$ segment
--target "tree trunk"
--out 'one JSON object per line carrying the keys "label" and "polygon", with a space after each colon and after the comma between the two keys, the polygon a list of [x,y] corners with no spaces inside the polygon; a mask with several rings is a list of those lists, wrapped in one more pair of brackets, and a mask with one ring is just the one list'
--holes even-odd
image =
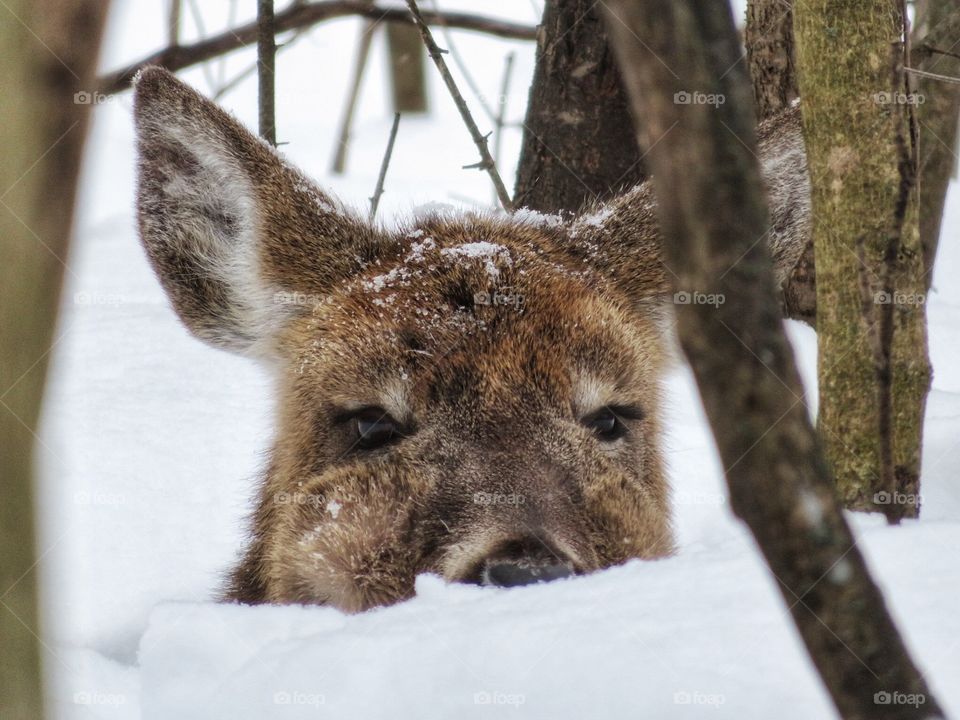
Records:
{"label": "tree trunk", "polygon": [[[924,100],[917,108],[920,129],[919,152],[919,201],[920,235],[928,290],[931,282],[947,190],[951,177],[956,175],[957,160],[956,156],[958,125],[960,117],[960,85],[920,77],[917,83],[918,97]],[[957,52],[957,42],[960,37],[960,0],[918,0],[916,6],[912,64],[920,70],[960,78],[960,58],[936,51]]]}
{"label": "tree trunk", "polygon": [[[679,341],[691,364],[726,471],[733,511],[748,524],[775,577],[809,652],[842,716],[851,720],[938,717],[941,712],[910,659],[842,515],[819,443],[802,404],[802,387],[779,315],[770,255],[764,243],[755,242],[766,233],[768,219],[758,166],[749,85],[742,67],[738,67],[739,48],[729,4],[693,0],[607,0],[608,27],[649,155],[667,265],[678,289],[719,295],[723,303],[677,305]],[[721,104],[677,104],[673,98],[682,90],[725,98]],[[893,693],[922,693],[920,706],[883,701]]]}
{"label": "tree trunk", "polygon": [[[926,335],[924,272],[914,191],[903,208],[896,207],[905,182],[898,170],[898,136],[910,144],[908,93],[894,83],[894,48],[903,31],[896,0],[874,2],[809,0],[795,9],[796,49],[812,195],[813,230],[817,267],[819,427],[844,506],[852,509],[885,511],[889,517],[918,515],[920,455],[925,402],[930,380]],[[870,315],[879,316],[892,303],[894,333],[890,359],[892,414],[885,420],[871,341],[875,317],[867,318],[860,285],[866,283]],[[880,426],[887,421],[891,426],[893,488],[885,485]],[[900,252],[894,260],[892,297],[886,297],[878,281],[884,274],[885,254],[891,242],[900,243]],[[863,264],[857,254],[860,241],[863,245]]]}
{"label": "tree trunk", "polygon": [[[798,96],[795,63],[793,29],[793,0],[748,0],[745,35],[746,50],[755,103],[757,121],[763,120],[787,108]],[[811,238],[784,288],[783,305],[784,315],[814,325],[816,314],[816,283],[814,249]]]}
{"label": "tree trunk", "polygon": [[525,122],[514,200],[514,205],[548,213],[579,210],[586,202],[609,199],[622,189],[632,187],[643,180],[644,172],[632,122],[617,67],[608,48],[607,36],[593,0],[547,0],[541,25],[538,30],[537,59]]}
{"label": "tree trunk", "polygon": [[793,41],[792,0],[748,0],[745,37],[748,64],[754,92],[755,106],[758,122],[786,108],[797,96]]}
{"label": "tree trunk", "polygon": [[33,448],[68,241],[82,146],[90,107],[103,97],[92,93],[96,55],[108,3],[91,0],[11,0],[0,28],[0,78],[0,99],[4,120],[0,125],[0,143],[5,157],[0,165],[0,377],[0,486],[0,645],[0,716],[6,720],[37,720],[43,717],[37,596],[33,480]]}
{"label": "tree trunk", "polygon": [[394,113],[423,113],[427,111],[427,101],[423,44],[418,31],[415,27],[396,23],[387,23],[387,37]]}

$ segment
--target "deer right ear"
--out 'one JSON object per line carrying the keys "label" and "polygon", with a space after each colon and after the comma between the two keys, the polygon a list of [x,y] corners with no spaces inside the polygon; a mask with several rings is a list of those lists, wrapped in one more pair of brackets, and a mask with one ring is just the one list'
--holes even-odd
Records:
{"label": "deer right ear", "polygon": [[161,68],[143,69],[135,82],[135,116],[138,156],[138,217],[140,237],[154,269],[180,318],[193,334],[218,347],[254,356],[270,356],[274,337],[293,313],[304,311],[302,306],[283,301],[277,293],[298,292],[323,295],[375,258],[384,237],[365,222],[351,215],[224,111]]}

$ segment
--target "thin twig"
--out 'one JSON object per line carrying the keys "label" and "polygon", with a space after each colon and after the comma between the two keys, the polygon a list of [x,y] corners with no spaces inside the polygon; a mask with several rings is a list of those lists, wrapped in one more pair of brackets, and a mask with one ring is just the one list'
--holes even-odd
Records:
{"label": "thin twig", "polygon": [[339,175],[344,173],[352,125],[363,76],[369,56],[374,32],[378,23],[368,19],[363,22],[361,32],[359,37],[350,88],[337,135],[334,160],[331,167],[332,172]]}
{"label": "thin twig", "polygon": [[382,162],[374,194],[370,199],[371,205],[369,213],[368,220],[372,223],[375,218],[380,198],[383,193],[385,179],[392,154],[395,141],[397,135],[400,118],[400,113],[396,112],[394,117],[388,142]]}
{"label": "thin twig", "polygon": [[495,120],[494,143],[494,148],[493,153],[494,161],[499,167],[501,155],[501,144],[505,121],[507,98],[515,54],[511,51],[505,58],[504,67],[498,100],[498,110]]}
{"label": "thin twig", "polygon": [[929,54],[938,54],[960,59],[960,53],[945,50],[932,46],[926,43],[922,43],[917,49]]}
{"label": "thin twig", "polygon": [[442,56],[442,52],[434,40],[431,31],[424,21],[415,0],[407,0],[407,4],[424,41],[430,56],[436,65],[462,117],[481,156],[481,162],[471,166],[488,171],[503,209],[508,212],[513,212],[513,205],[509,195],[497,170],[495,162],[488,149],[487,137],[481,134],[470,112],[462,95],[459,91]]}
{"label": "thin twig", "polygon": [[168,19],[168,44],[171,46],[178,46],[180,37],[180,29],[182,5],[182,0],[170,0]]}
{"label": "thin twig", "polygon": [[[246,67],[246,68],[229,80],[220,84],[215,93],[211,96],[213,100],[219,101],[228,93],[234,89],[252,74],[257,71],[258,63],[254,62]],[[283,50],[293,45],[295,41],[301,37],[304,33],[305,29],[299,29],[294,31],[290,38],[286,42],[277,44],[276,49],[278,53]]]}
{"label": "thin twig", "polygon": [[[97,83],[99,93],[111,94],[128,88],[135,74],[145,66],[158,65],[174,72],[257,42],[257,25],[255,21],[189,45],[163,48],[125,67],[99,77]],[[415,24],[406,8],[372,6],[362,0],[320,0],[309,3],[294,2],[274,15],[275,32],[279,34],[294,29],[308,27],[327,20],[354,15],[382,21]],[[426,12],[421,15],[426,23],[438,25],[441,20],[449,27],[470,30],[508,39],[536,40],[536,27],[469,13],[457,12]]]}
{"label": "thin twig", "polygon": [[258,106],[259,134],[272,145],[276,147],[275,96],[275,59],[276,53],[273,0],[258,0],[258,12],[257,16],[258,28]]}
{"label": "thin twig", "polygon": [[[187,4],[193,19],[197,32],[200,37],[206,37],[207,33],[203,19],[202,13],[197,3],[197,0],[187,0]],[[212,91],[216,86],[216,82],[210,67],[205,64],[201,69],[208,86]],[[174,46],[176,50],[181,46]]]}
{"label": "thin twig", "polygon": [[[495,121],[496,116],[472,75],[468,66],[459,52],[448,25],[441,20],[439,24],[446,45],[446,49],[470,90],[476,98],[478,103],[491,122]],[[440,11],[438,0],[433,0],[433,9],[438,12]]]}
{"label": "thin twig", "polygon": [[956,77],[941,75],[921,70],[916,68],[909,67],[904,70],[909,73],[917,76],[940,81],[952,84],[960,84],[960,78]]}

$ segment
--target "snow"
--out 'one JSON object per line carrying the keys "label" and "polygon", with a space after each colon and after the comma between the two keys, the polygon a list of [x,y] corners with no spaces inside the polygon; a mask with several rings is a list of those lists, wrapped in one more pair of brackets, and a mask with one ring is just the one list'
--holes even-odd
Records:
{"label": "snow", "polygon": [[[133,213],[133,149],[129,94],[97,106],[52,368],[40,446],[40,561],[51,707],[56,718],[146,720],[288,717],[407,718],[774,718],[805,720],[835,716],[773,580],[747,531],[732,517],[719,465],[689,371],[677,367],[667,382],[667,454],[674,493],[680,553],[669,560],[628,565],[585,577],[507,591],[445,584],[435,577],[419,577],[414,600],[352,617],[328,608],[227,606],[215,602],[224,575],[243,546],[245,519],[272,437],[271,377],[250,362],[204,346],[179,325],[136,240]],[[889,528],[879,516],[850,516],[859,543],[924,674],[948,711],[960,716],[960,571],[956,558],[960,543],[960,366],[960,246],[960,185],[954,185],[928,310],[934,379],[927,410],[922,519]],[[378,37],[360,100],[346,178],[327,175],[347,70],[360,23],[346,19],[327,23],[279,55],[277,100],[284,154],[345,201],[363,209],[374,186],[391,119],[381,81],[385,57]],[[380,210],[386,224],[439,209],[493,207],[487,176],[460,167],[474,161],[475,150],[436,77],[431,77],[432,116],[403,119]],[[510,120],[521,118],[533,62],[532,46],[455,32],[459,48],[488,96],[497,94],[503,55],[518,53],[509,104]],[[163,3],[117,0],[101,67],[115,67],[163,43]],[[811,406],[815,404],[816,337],[809,328],[788,323]],[[249,79],[222,101],[249,126],[256,126],[255,81]],[[531,4],[501,1],[486,3],[483,11],[525,22],[536,21]],[[519,150],[519,130],[510,126],[504,137],[504,176],[510,176]],[[226,27],[226,2],[204,5],[207,32]],[[207,71],[192,69],[182,76],[203,90],[222,73],[216,62]],[[456,261],[485,261],[500,255],[479,240]],[[255,56],[247,50],[229,57],[226,78],[246,68]],[[433,242],[412,231],[411,261],[420,261]],[[841,583],[851,568],[841,560],[828,578]],[[336,64],[319,81],[316,69],[320,61]],[[470,10],[466,0],[443,7]],[[814,498],[804,508],[816,518]]]}

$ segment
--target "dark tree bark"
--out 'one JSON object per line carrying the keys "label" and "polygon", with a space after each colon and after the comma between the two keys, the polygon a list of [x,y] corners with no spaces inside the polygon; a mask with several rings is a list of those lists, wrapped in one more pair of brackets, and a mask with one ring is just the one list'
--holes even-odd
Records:
{"label": "dark tree bark", "polygon": [[[854,719],[942,717],[942,713],[908,654],[842,514],[818,439],[802,402],[802,387],[780,318],[769,252],[760,239],[767,229],[767,213],[757,159],[750,86],[742,67],[737,67],[739,48],[729,4],[691,0],[609,0],[607,25],[646,144],[668,265],[678,289],[720,295],[724,303],[677,305],[679,339],[694,372],[724,466],[734,512],[748,524],[778,583],[811,657],[843,718]],[[675,104],[674,94],[685,89],[725,97],[723,104]],[[884,703],[885,693],[921,694],[919,707],[899,702]]]}
{"label": "dark tree bark", "polygon": [[[920,77],[916,84],[918,95],[924,102],[917,107],[919,126],[919,212],[920,238],[923,254],[926,285],[928,290],[932,279],[933,265],[939,240],[947,188],[956,171],[957,163],[956,155],[958,124],[960,117],[960,85]],[[960,0],[917,0],[912,65],[921,70],[951,77],[960,77],[960,60],[957,43],[960,39]]]}
{"label": "dark tree bark", "polygon": [[[794,49],[793,22],[793,0],[748,0],[745,33],[745,43],[749,70],[752,83],[757,121],[763,120],[787,108],[798,96]],[[814,325],[816,316],[816,295],[814,253],[813,242],[811,238],[784,288],[783,295],[784,315]]]}
{"label": "dark tree bark", "polygon": [[623,91],[619,73],[610,51],[598,8],[592,0],[547,0],[537,39],[537,59],[524,128],[514,199],[514,204],[543,212],[576,211],[588,201],[609,199],[620,190],[637,184],[643,180],[644,172],[626,97]]}
{"label": "dark tree bark", "polygon": [[92,92],[96,57],[108,3],[92,0],[15,0],[0,12],[7,15],[0,24],[0,105],[3,109],[0,138],[4,161],[0,164],[0,434],[0,660],[0,716],[5,720],[39,720],[43,717],[37,596],[36,550],[34,537],[33,488],[34,443],[67,249],[82,148],[90,107],[101,98]]}
{"label": "dark tree bark", "polygon": [[748,64],[753,87],[756,106],[757,119],[762,120],[788,107],[791,102],[798,97],[793,47],[792,10],[793,0],[748,0],[745,37]]}
{"label": "dark tree bark", "polygon": [[423,44],[419,33],[415,27],[393,23],[387,23],[388,52],[390,61],[391,85],[394,113],[423,113],[427,111],[427,98]]}

